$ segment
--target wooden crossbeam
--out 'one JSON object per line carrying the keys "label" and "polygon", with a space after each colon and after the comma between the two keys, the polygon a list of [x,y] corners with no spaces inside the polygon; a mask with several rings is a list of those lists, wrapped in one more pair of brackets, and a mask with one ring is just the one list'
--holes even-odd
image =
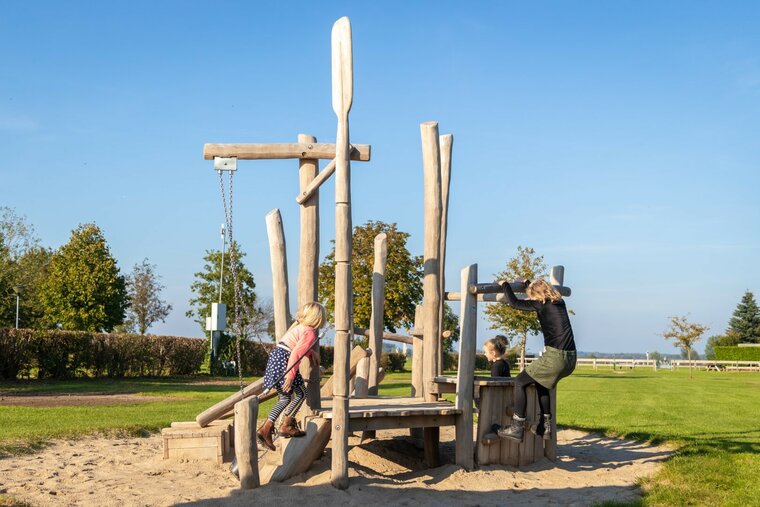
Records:
{"label": "wooden crossbeam", "polygon": [[[211,160],[215,157],[234,157],[240,160],[286,159],[334,159],[336,155],[336,144],[316,143],[280,143],[258,144],[219,144],[209,143],[204,145],[204,160]],[[362,161],[369,161],[371,156],[371,144],[352,145],[350,152],[351,160]]]}

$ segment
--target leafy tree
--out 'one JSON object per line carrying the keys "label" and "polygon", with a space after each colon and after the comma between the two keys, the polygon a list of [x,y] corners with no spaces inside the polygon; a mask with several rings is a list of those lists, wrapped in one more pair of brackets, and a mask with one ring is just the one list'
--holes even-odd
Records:
{"label": "leafy tree", "polygon": [[146,257],[141,263],[134,265],[132,272],[127,278],[127,284],[130,303],[125,324],[125,329],[132,332],[137,332],[144,335],[148,329],[156,322],[164,322],[172,309],[172,305],[160,299],[160,293],[164,287],[160,282],[161,277],[155,272],[156,266],[151,264]]}
{"label": "leafy tree", "polygon": [[674,340],[676,344],[685,354],[689,361],[690,367],[690,378],[692,378],[692,365],[691,361],[694,345],[709,328],[699,324],[689,322],[686,316],[675,316],[670,318],[670,325],[662,335],[666,340]]}
{"label": "leafy tree", "polygon": [[[219,302],[219,285],[222,266],[222,252],[217,250],[209,250],[204,257],[204,269],[194,274],[195,280],[191,286],[194,296],[189,302],[191,309],[186,312],[187,317],[194,318],[205,332],[206,326],[206,318],[210,316],[211,303]],[[242,307],[239,312],[242,334],[241,338],[246,339],[260,334],[262,330],[266,331],[269,322],[266,316],[256,304],[255,284],[253,276],[242,261],[246,254],[233,242],[229,250],[233,250],[236,261]],[[235,299],[233,274],[230,268],[230,255],[225,254],[221,302],[227,305],[227,328],[231,335],[234,330]]]}
{"label": "leafy tree", "polygon": [[760,343],[760,310],[755,300],[752,292],[746,291],[740,302],[737,306],[729,323],[727,333],[735,333],[739,339],[739,343]]}
{"label": "leafy tree", "polygon": [[458,318],[448,305],[444,303],[444,312],[442,330],[451,332],[449,336],[443,338],[442,347],[443,352],[452,352],[454,349],[454,344],[460,340],[460,334]]}
{"label": "leafy tree", "polygon": [[664,359],[663,355],[657,351],[656,351],[649,353],[649,359],[655,361],[659,363],[660,362]]}
{"label": "leafy tree", "polygon": [[[384,328],[392,332],[402,327],[412,328],[416,306],[422,299],[423,260],[421,256],[412,256],[405,245],[410,234],[398,230],[396,224],[389,224],[379,221],[368,221],[365,225],[354,227],[353,234],[352,276],[354,296],[354,324],[358,327],[368,328],[370,324],[371,309],[372,276],[374,264],[374,239],[379,233],[387,234],[387,252],[384,321]],[[318,292],[320,300],[325,304],[329,321],[333,321],[335,288],[334,283],[335,264],[334,249],[319,266],[319,283]]]}
{"label": "leafy tree", "polygon": [[[541,330],[536,312],[528,312],[516,310],[506,304],[488,304],[485,310],[486,318],[491,324],[491,329],[501,331],[510,338],[519,338],[520,356],[520,370],[524,369],[525,361],[525,350],[528,334],[537,335]],[[517,255],[509,260],[506,265],[506,269],[493,276],[498,280],[534,279],[547,276],[547,268],[542,256],[538,256],[533,248],[517,246]]]}
{"label": "leafy tree", "polygon": [[49,273],[42,286],[41,297],[45,310],[45,320],[50,325],[58,325],[65,329],[87,331],[110,331],[124,320],[125,311],[129,304],[125,278],[121,275],[115,259],[112,255],[100,228],[94,224],[82,224],[74,230],[69,241],[53,254],[50,264]]}
{"label": "leafy tree", "polygon": [[0,327],[11,327],[15,325],[16,305],[16,296],[14,288],[20,289],[19,307],[19,326],[24,327],[37,327],[42,312],[39,295],[40,282],[45,276],[51,252],[39,246],[39,240],[36,236],[33,226],[27,222],[26,217],[17,215],[13,209],[6,207],[0,207]]}

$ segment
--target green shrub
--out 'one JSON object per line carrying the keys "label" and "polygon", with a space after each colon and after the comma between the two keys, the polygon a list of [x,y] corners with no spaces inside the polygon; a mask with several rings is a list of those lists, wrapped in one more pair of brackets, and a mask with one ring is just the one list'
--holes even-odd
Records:
{"label": "green shrub", "polygon": [[491,364],[487,358],[484,354],[476,354],[475,361],[475,370],[485,370],[490,372],[491,368]]}
{"label": "green shrub", "polygon": [[406,355],[402,353],[398,352],[391,352],[382,354],[381,361],[381,365],[386,372],[403,372],[406,361]]}
{"label": "green shrub", "polygon": [[458,366],[458,360],[459,356],[458,353],[450,352],[443,352],[443,370],[446,371],[456,370]]}
{"label": "green shrub", "polygon": [[[198,374],[207,349],[207,341],[202,339],[162,336],[79,332],[56,330],[20,330],[0,328],[0,378],[13,379],[36,368],[38,378],[69,378],[79,376],[109,377],[177,375]],[[258,359],[256,364],[261,364],[262,360]]]}
{"label": "green shrub", "polygon": [[715,359],[719,361],[760,361],[760,347],[716,346],[714,347]]}
{"label": "green shrub", "polygon": [[19,374],[28,373],[30,368],[33,351],[32,346],[33,330],[23,329],[0,328],[0,379],[15,379]]}
{"label": "green shrub", "polygon": [[320,362],[321,366],[325,368],[325,370],[331,371],[333,367],[334,361],[334,347],[330,346],[320,346]]}

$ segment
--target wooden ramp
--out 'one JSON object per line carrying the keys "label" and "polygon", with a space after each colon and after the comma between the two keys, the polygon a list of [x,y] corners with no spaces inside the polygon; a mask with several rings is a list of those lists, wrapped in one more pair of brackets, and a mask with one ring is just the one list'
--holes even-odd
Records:
{"label": "wooden ramp", "polygon": [[303,429],[306,433],[304,437],[285,439],[280,437],[276,441],[277,451],[266,452],[259,465],[259,469],[261,484],[272,482],[281,482],[293,476],[307,471],[313,462],[321,456],[330,438],[331,432],[331,421],[317,416],[307,416],[304,421]]}
{"label": "wooden ramp", "polygon": [[[454,426],[456,415],[461,414],[461,410],[456,409],[453,403],[446,401],[426,401],[420,397],[377,397],[351,398],[349,404],[348,419],[349,423],[348,432],[360,431],[390,429]],[[317,415],[326,419],[332,419],[333,415],[330,398],[322,398],[322,408],[317,411]]]}

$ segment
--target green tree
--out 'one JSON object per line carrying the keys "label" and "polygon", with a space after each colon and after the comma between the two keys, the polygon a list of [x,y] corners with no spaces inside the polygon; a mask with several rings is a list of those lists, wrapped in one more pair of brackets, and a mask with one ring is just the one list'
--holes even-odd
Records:
{"label": "green tree", "polygon": [[[516,310],[505,304],[488,304],[485,310],[486,318],[491,324],[491,329],[500,331],[510,338],[519,338],[520,358],[520,370],[524,369],[525,361],[525,349],[528,335],[541,333],[541,328],[536,313]],[[518,246],[516,256],[507,261],[506,269],[496,274],[495,279],[512,281],[517,280],[534,279],[546,276],[547,268],[542,256],[536,255],[534,248]]]}
{"label": "green tree", "polygon": [[16,289],[20,292],[19,305],[19,327],[38,327],[42,312],[39,293],[40,283],[46,274],[51,252],[47,249],[41,247],[32,225],[28,223],[26,217],[17,215],[13,209],[6,207],[0,207],[0,327],[11,327],[15,325],[16,305]]}
{"label": "green tree", "polygon": [[94,224],[82,224],[74,230],[69,241],[53,254],[50,264],[49,273],[42,286],[41,297],[45,312],[45,320],[50,325],[56,325],[69,330],[94,331],[110,331],[124,320],[125,311],[129,304],[125,278],[121,275],[115,259],[112,255],[100,228]]}
{"label": "green tree", "polygon": [[729,322],[727,333],[734,333],[738,338],[740,343],[760,343],[760,310],[755,300],[752,292],[746,291],[740,302],[737,306]]}
{"label": "green tree", "polygon": [[458,318],[447,304],[444,303],[444,312],[442,330],[450,332],[449,336],[444,336],[442,344],[442,348],[443,352],[452,352],[454,349],[454,344],[458,342],[460,338],[460,334]]}
{"label": "green tree", "polygon": [[670,318],[670,326],[661,334],[665,339],[675,341],[676,346],[678,346],[689,360],[690,370],[690,378],[692,378],[692,365],[691,361],[694,345],[709,328],[699,324],[689,322],[686,316],[675,316]]}
{"label": "green tree", "polygon": [[[421,256],[412,256],[405,245],[410,234],[398,231],[396,223],[390,224],[379,221],[370,221],[363,225],[354,227],[353,234],[352,276],[354,296],[354,326],[368,328],[370,324],[371,308],[372,277],[374,262],[374,239],[379,233],[387,234],[387,253],[385,295],[384,328],[394,333],[400,327],[412,328],[416,305],[422,300],[422,283],[423,269]],[[329,322],[333,320],[335,288],[334,283],[335,275],[334,246],[333,250],[319,266],[319,280],[318,295],[326,308]]]}
{"label": "green tree", "polygon": [[135,264],[131,273],[127,278],[127,284],[130,303],[125,322],[125,329],[131,332],[135,331],[144,335],[148,329],[156,322],[164,322],[172,309],[172,305],[167,303],[160,298],[160,293],[164,287],[160,282],[161,277],[156,272],[156,266],[150,263],[146,257],[141,263]]}
{"label": "green tree", "polygon": [[[217,250],[209,250],[204,257],[204,265],[202,270],[194,274],[195,280],[191,286],[191,290],[194,295],[189,301],[191,309],[186,312],[186,316],[194,319],[205,332],[206,326],[206,318],[210,316],[211,303],[219,302],[219,285],[222,268],[222,252]],[[241,338],[246,339],[260,334],[262,330],[266,331],[269,321],[263,322],[265,316],[257,306],[257,297],[254,290],[255,284],[253,276],[242,260],[246,255],[239,247],[237,243],[233,243],[230,248],[235,254],[238,277],[238,284],[242,306],[239,313],[242,334]],[[229,260],[231,256],[227,253],[224,257],[224,267],[221,302],[227,305],[227,326],[228,334],[234,334],[235,296],[235,286]]]}

